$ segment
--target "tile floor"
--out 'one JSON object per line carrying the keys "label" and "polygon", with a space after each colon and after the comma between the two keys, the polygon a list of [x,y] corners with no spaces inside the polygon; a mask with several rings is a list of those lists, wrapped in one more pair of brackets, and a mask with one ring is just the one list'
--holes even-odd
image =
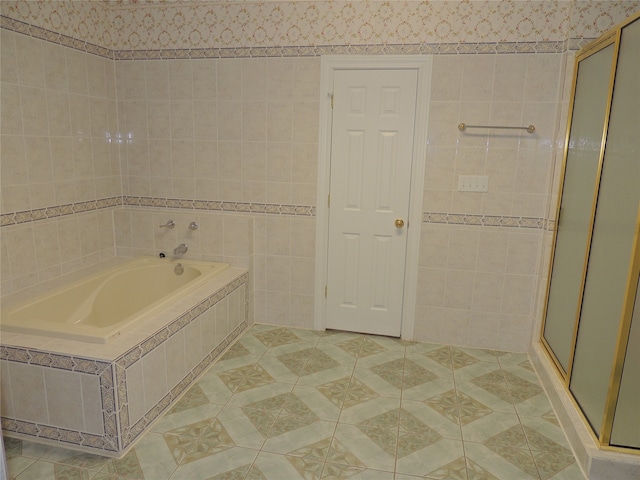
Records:
{"label": "tile floor", "polygon": [[116,460],[5,438],[10,479],[104,480],[325,479],[404,480],[416,479],[487,480],[584,480],[525,354],[406,342],[388,338],[347,333],[310,331],[254,324],[155,425],[123,459]]}

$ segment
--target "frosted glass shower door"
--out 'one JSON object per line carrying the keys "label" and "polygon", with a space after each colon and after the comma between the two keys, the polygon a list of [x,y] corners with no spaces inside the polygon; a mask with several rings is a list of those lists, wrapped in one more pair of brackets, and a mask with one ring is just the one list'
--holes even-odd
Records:
{"label": "frosted glass shower door", "polygon": [[608,102],[614,46],[610,44],[578,62],[576,83],[571,125],[566,156],[563,189],[559,213],[544,329],[544,338],[564,371],[568,372],[578,311],[581,299],[584,268],[590,238],[594,201],[597,185]]}
{"label": "frosted glass shower door", "polygon": [[638,259],[636,255],[640,201],[640,52],[640,18],[622,29],[612,102],[589,258],[585,280],[584,294],[569,388],[598,436],[604,431],[607,436],[618,390],[611,390],[614,366],[622,364],[626,342],[620,342],[625,329],[628,337],[633,306],[638,279]]}

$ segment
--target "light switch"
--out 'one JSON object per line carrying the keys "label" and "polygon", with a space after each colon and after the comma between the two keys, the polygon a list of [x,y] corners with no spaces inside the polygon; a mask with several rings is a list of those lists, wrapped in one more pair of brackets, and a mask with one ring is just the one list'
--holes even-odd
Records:
{"label": "light switch", "polygon": [[458,180],[458,191],[481,192],[488,192],[488,175],[459,175]]}

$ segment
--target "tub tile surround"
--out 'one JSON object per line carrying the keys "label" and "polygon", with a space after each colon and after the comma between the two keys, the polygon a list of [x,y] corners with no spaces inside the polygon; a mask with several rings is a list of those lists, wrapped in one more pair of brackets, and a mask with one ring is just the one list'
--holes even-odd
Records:
{"label": "tub tile surround", "polygon": [[125,334],[114,344],[99,345],[27,335],[3,333],[0,354],[2,369],[2,428],[7,435],[22,438],[31,438],[47,443],[109,456],[122,456],[130,446],[199,376],[249,324],[250,305],[249,274],[245,268],[229,267],[217,277],[165,310]]}

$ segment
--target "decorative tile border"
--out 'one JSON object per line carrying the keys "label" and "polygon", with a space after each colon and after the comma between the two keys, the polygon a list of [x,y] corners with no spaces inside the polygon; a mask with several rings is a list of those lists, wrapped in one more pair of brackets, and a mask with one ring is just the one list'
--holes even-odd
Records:
{"label": "decorative tile border", "polygon": [[134,50],[121,50],[113,52],[113,59],[118,60],[196,59],[284,57],[305,57],[327,55],[443,55],[470,54],[511,54],[534,53],[562,53],[567,50],[569,43],[564,41],[549,41],[547,42],[502,42],[468,43],[388,44],[363,44],[300,46],[214,48],[198,49]]}
{"label": "decorative tile border", "polygon": [[129,206],[158,207],[191,209],[227,212],[288,215],[315,216],[316,206],[271,204],[240,202],[213,201],[201,200],[176,199],[149,197],[139,197],[125,196],[123,199],[123,204]]}
{"label": "decorative tile border", "polygon": [[[60,206],[54,206],[36,210],[11,213],[0,215],[0,227],[32,222],[78,213],[119,206],[133,206],[242,213],[256,214],[287,215],[311,217],[316,216],[316,207],[307,205],[291,205],[217,201],[126,196],[108,198],[92,201]],[[533,217],[499,216],[454,213],[422,212],[422,223],[437,223],[478,226],[488,226],[518,228],[529,228],[551,230],[555,229],[555,222],[543,218]]]}
{"label": "decorative tile border", "polygon": [[125,205],[130,206],[152,207],[244,213],[305,216],[316,216],[316,206],[271,204],[199,200],[146,197],[120,196],[72,204],[62,205],[27,211],[7,213],[0,215],[0,227],[4,227],[54,218],[63,216]]}
{"label": "decorative tile border", "polygon": [[35,26],[0,14],[0,27],[9,30],[70,48],[110,59],[115,59],[115,52],[109,49],[43,28]]}
{"label": "decorative tile border", "polygon": [[298,46],[236,47],[135,50],[111,50],[8,17],[0,14],[0,27],[50,42],[113,60],[205,59],[228,58],[300,57],[328,55],[434,55],[479,54],[521,54],[544,53],[562,53],[568,50],[577,50],[594,40],[591,38],[573,38],[566,40],[526,42],[463,42],[455,43],[355,44]]}
{"label": "decorative tile border", "polygon": [[31,222],[91,211],[114,207],[123,205],[123,197],[119,196],[69,204],[52,206],[34,210],[7,213],[0,215],[0,227]]}
{"label": "decorative tile border", "polygon": [[543,218],[531,217],[495,216],[485,215],[462,214],[444,213],[436,213],[424,212],[422,222],[427,223],[446,224],[471,226],[486,226],[501,227],[520,228],[547,229],[550,223]]}
{"label": "decorative tile border", "polygon": [[104,435],[96,435],[33,422],[2,417],[2,429],[8,432],[56,441],[62,443],[99,450],[106,452],[116,452],[120,449],[118,441],[118,431],[116,421],[116,398],[111,363],[87,358],[49,353],[33,349],[0,345],[0,359],[9,361],[93,375],[98,376],[102,400]]}

